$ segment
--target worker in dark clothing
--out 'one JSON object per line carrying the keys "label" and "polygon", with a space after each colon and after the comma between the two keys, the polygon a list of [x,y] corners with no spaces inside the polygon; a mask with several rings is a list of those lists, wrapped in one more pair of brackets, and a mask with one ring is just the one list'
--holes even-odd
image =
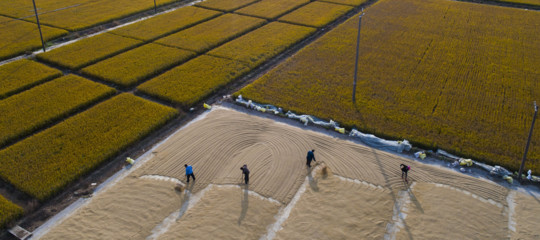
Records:
{"label": "worker in dark clothing", "polygon": [[309,169],[311,167],[310,163],[311,165],[311,161],[316,161],[314,154],[315,150],[313,149],[310,151],[308,151],[307,156],[307,162],[306,164]]}
{"label": "worker in dark clothing", "polygon": [[195,177],[194,175],[192,166],[190,165],[185,164],[186,171],[187,181],[188,184],[191,176],[193,179],[193,181],[195,181]]}
{"label": "worker in dark clothing", "polygon": [[244,176],[245,184],[247,185],[249,181],[249,176],[250,172],[249,169],[248,169],[246,164],[245,164],[239,169],[241,169]]}
{"label": "worker in dark clothing", "polygon": [[407,175],[409,170],[410,170],[410,167],[406,165],[402,164],[400,164],[400,166],[402,173],[402,177],[401,175],[402,179],[403,179],[408,183]]}

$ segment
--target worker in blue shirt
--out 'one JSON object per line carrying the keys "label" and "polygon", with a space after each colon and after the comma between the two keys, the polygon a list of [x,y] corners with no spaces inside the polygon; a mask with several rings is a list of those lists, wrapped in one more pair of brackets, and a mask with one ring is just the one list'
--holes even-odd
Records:
{"label": "worker in blue shirt", "polygon": [[308,151],[307,156],[307,162],[306,164],[309,169],[311,167],[310,163],[311,165],[311,161],[316,161],[315,158],[314,154],[315,150],[313,149],[310,151]]}
{"label": "worker in blue shirt", "polygon": [[190,165],[185,164],[186,171],[187,181],[188,184],[191,176],[193,179],[193,181],[195,181],[195,177],[194,175],[192,166]]}

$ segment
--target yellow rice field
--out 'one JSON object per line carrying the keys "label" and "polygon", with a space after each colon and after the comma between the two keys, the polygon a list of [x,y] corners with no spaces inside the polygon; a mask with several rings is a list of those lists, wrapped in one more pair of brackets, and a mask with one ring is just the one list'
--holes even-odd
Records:
{"label": "yellow rice field", "polygon": [[0,99],[2,99],[25,90],[39,84],[60,76],[63,75],[61,71],[46,66],[37,62],[25,59],[22,59],[11,63],[0,66]]}
{"label": "yellow rice field", "polygon": [[280,18],[279,17],[279,21],[296,24],[309,26],[314,27],[323,27],[353,9],[353,7],[323,2],[316,2],[311,3],[296,10]]}
{"label": "yellow rice field", "polygon": [[273,19],[283,14],[308,3],[309,3],[309,0],[262,0],[248,6],[235,11],[235,12],[252,16],[264,18],[269,19]]}

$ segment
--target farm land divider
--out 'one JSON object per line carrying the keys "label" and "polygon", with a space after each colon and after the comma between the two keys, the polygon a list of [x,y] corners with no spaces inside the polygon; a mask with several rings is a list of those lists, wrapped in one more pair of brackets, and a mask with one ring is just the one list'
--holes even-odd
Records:
{"label": "farm land divider", "polygon": [[[381,0],[369,8],[363,21],[359,68],[360,79],[356,96],[361,96],[355,103],[351,103],[351,87],[354,64],[358,18],[352,18],[316,41],[249,86],[236,93],[257,102],[270,104],[297,112],[335,120],[347,127],[352,127],[390,139],[408,139],[417,146],[429,149],[443,149],[463,157],[475,158],[493,165],[500,165],[514,170],[519,167],[526,135],[532,118],[532,101],[540,96],[535,77],[540,75],[536,66],[540,65],[540,58],[534,55],[538,50],[538,29],[533,26],[540,21],[539,12],[459,2],[405,0],[401,1]],[[540,172],[540,151],[531,150],[525,167],[536,173]],[[533,135],[532,144],[540,142],[540,135]],[[400,13],[395,18],[391,13]]]}
{"label": "farm land divider", "polygon": [[58,70],[41,64],[31,60],[23,59],[12,63],[0,66],[0,100],[28,89],[32,87],[58,77],[62,75],[62,72]]}
{"label": "farm land divider", "polygon": [[35,130],[40,129],[65,117],[76,111],[92,104],[112,95],[116,92],[114,89],[101,84],[90,81],[74,75],[66,75],[35,87],[31,89],[0,101],[0,137],[0,149],[11,142],[33,133]]}

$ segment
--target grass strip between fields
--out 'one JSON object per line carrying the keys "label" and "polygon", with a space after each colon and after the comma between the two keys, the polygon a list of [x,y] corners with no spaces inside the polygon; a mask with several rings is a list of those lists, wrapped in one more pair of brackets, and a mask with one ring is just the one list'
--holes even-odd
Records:
{"label": "grass strip between fields", "polygon": [[24,213],[23,209],[19,206],[13,203],[1,195],[0,196],[0,229],[2,229],[10,222],[20,217]]}
{"label": "grass strip between fields", "polygon": [[199,6],[212,9],[229,12],[245,6],[258,1],[260,0],[206,0],[196,4],[196,6]]}
{"label": "grass strip between fields", "polygon": [[271,58],[277,55],[296,43],[313,33],[316,29],[314,28],[289,24],[277,22],[272,22],[225,44],[208,52],[208,55],[211,55],[228,58],[244,62],[252,68],[254,68]]}
{"label": "grass strip between fields", "polygon": [[0,176],[5,180],[24,192],[42,201],[47,199],[81,176],[95,168],[105,161],[115,156],[129,146],[163,125],[178,114],[177,110],[124,93],[91,108],[52,127],[14,144],[7,148],[0,151]]}
{"label": "grass strip between fields", "polygon": [[117,29],[110,32],[112,33],[141,40],[148,41],[164,36],[191,26],[214,17],[223,13],[220,12],[192,6],[188,6],[160,15],[135,23]]}
{"label": "grass strip between fields", "polygon": [[13,96],[0,101],[0,147],[3,147],[7,143],[29,134],[70,114],[80,109],[115,93],[114,89],[74,75],[68,75],[43,84]]}
{"label": "grass strip between fields", "polygon": [[[37,50],[42,47],[39,31],[36,24],[33,23],[0,16],[0,60],[11,58],[29,51]],[[41,28],[43,36],[43,40],[46,42],[52,39],[57,38],[68,33],[67,31],[42,25]]]}
{"label": "grass strip between fields", "polygon": [[323,2],[312,2],[280,18],[279,17],[279,21],[302,25],[314,27],[323,27],[345,14],[353,9],[353,7],[349,6],[342,5]]}
{"label": "grass strip between fields", "polygon": [[156,43],[181,48],[198,52],[203,52],[210,49],[235,37],[249,31],[267,22],[263,19],[233,14],[226,14],[179,32],[157,40]]}
{"label": "grass strip between fields", "polygon": [[168,69],[181,63],[194,56],[195,52],[160,45],[158,44],[150,43],[131,50],[82,69],[83,73],[96,77],[105,81],[111,82],[126,87],[133,86],[139,82],[156,75]]}
{"label": "grass strip between fields", "polygon": [[[407,139],[417,146],[428,149],[442,149],[458,155],[518,170],[533,114],[532,102],[540,97],[537,78],[540,74],[540,59],[536,53],[540,52],[540,30],[537,26],[540,21],[539,12],[461,2],[429,0],[381,0],[370,7],[363,18],[358,69],[358,82],[356,90],[356,102],[352,102],[352,85],[358,25],[358,15],[345,22],[320,38],[268,73],[237,93],[256,102],[272,104],[298,113],[313,115],[323,119],[332,119],[347,127],[351,127],[389,139]],[[540,174],[540,149],[530,149],[525,167]],[[532,143],[540,142],[540,134],[533,135]],[[540,131],[537,124],[534,131]]]}
{"label": "grass strip between fields", "polygon": [[278,17],[283,14],[300,6],[306,4],[310,2],[309,0],[263,0],[245,7],[235,11],[235,12],[252,16],[260,17],[268,19],[273,19]]}
{"label": "grass strip between fields", "polygon": [[206,55],[202,55],[179,66],[155,78],[140,85],[137,89],[145,94],[156,97],[160,99],[187,107],[189,107],[211,94],[219,88],[224,86],[250,70],[246,65],[238,61],[210,56]]}
{"label": "grass strip between fields", "polygon": [[58,70],[30,60],[22,59],[11,63],[0,66],[0,99],[2,99],[18,93],[39,84],[53,79],[62,75],[62,72]]}
{"label": "grass strip between fields", "polygon": [[76,70],[77,69],[87,66],[119,53],[143,43],[142,41],[107,33],[103,33],[92,37],[83,39],[74,43],[54,49],[50,51],[36,55],[36,59],[56,65]]}

